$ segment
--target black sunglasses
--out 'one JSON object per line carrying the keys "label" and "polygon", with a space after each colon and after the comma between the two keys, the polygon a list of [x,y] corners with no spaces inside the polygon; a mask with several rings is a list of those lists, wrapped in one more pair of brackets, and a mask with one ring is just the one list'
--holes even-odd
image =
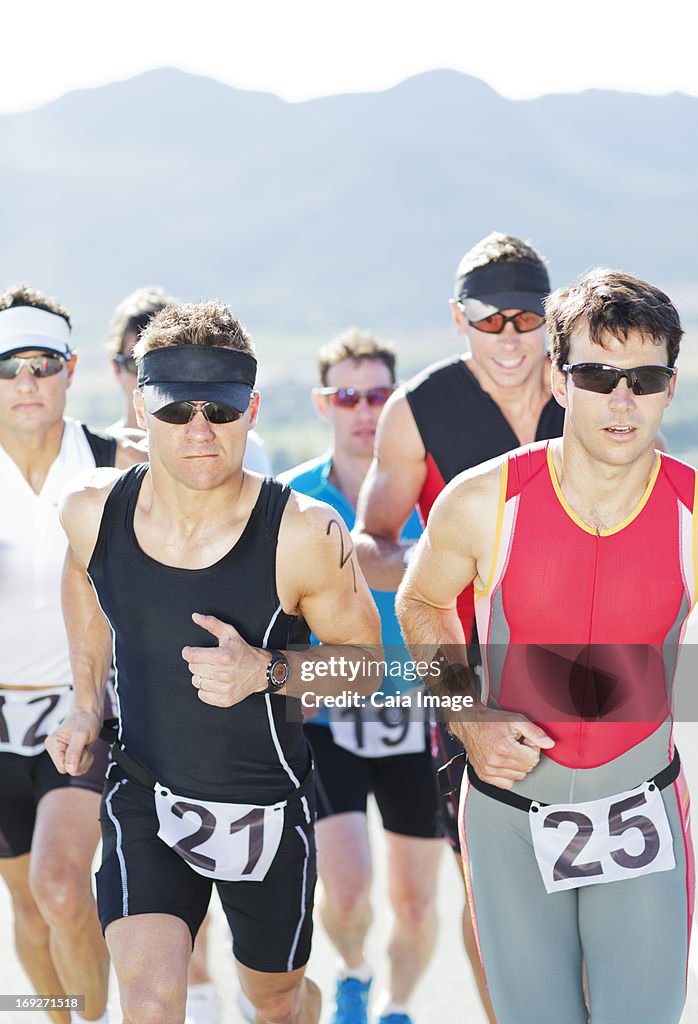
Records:
{"label": "black sunglasses", "polygon": [[24,356],[16,355],[0,359],[0,379],[12,379],[17,377],[22,368],[26,365],[33,377],[42,378],[60,373],[66,364],[66,359],[58,354],[43,354],[41,355]]}
{"label": "black sunglasses", "polygon": [[123,370],[129,373],[136,375],[138,371],[138,368],[136,360],[132,355],[125,355],[119,353],[113,357],[113,361]]}
{"label": "black sunglasses", "polygon": [[239,419],[242,415],[240,411],[226,404],[213,401],[198,402],[180,401],[166,405],[153,414],[156,418],[165,423],[177,425],[183,425],[189,423],[198,412],[202,412],[205,418],[210,424],[219,425],[233,422]]}
{"label": "black sunglasses", "polygon": [[382,406],[386,403],[395,390],[394,386],[382,386],[365,389],[327,387],[319,388],[318,392],[331,398],[334,405],[343,408],[355,408],[364,397],[370,407]]}
{"label": "black sunglasses", "polygon": [[522,310],[511,316],[506,316],[501,312],[496,312],[485,318],[476,321],[468,320],[469,325],[484,333],[497,334],[502,332],[507,323],[512,323],[517,333],[526,333],[541,327],[545,321],[544,317],[534,312]]}
{"label": "black sunglasses", "polygon": [[628,388],[637,396],[661,393],[668,390],[669,384],[676,371],[673,367],[653,365],[635,367],[626,370],[600,363],[563,364],[562,370],[570,374],[575,386],[583,390],[606,395],[611,394],[622,378],[626,380]]}

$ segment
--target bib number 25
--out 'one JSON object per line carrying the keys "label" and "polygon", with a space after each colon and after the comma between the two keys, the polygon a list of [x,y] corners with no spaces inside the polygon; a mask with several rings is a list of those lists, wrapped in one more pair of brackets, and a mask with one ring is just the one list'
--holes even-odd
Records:
{"label": "bib number 25", "polygon": [[661,794],[650,782],[635,790],[600,800],[571,805],[533,805],[529,813],[534,849],[543,881],[549,893],[591,884],[608,882],[671,869],[675,866],[672,836]]}

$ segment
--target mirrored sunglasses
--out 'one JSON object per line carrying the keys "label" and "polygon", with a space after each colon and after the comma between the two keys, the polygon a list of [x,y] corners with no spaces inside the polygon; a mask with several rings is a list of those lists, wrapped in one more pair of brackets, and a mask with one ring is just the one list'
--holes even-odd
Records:
{"label": "mirrored sunglasses", "polygon": [[165,406],[153,413],[157,419],[168,424],[181,425],[189,423],[198,412],[202,412],[207,421],[211,424],[218,425],[234,422],[242,416],[241,412],[226,404],[214,401],[198,402],[178,401]]}
{"label": "mirrored sunglasses", "polygon": [[335,406],[343,408],[355,408],[363,398],[370,407],[378,407],[384,405],[395,390],[394,385],[364,389],[323,387],[318,389],[319,393],[329,397]]}
{"label": "mirrored sunglasses", "polygon": [[58,354],[41,354],[28,356],[15,355],[0,359],[0,379],[12,379],[17,377],[22,367],[26,366],[34,377],[41,378],[50,376],[60,373],[66,364],[66,359]]}
{"label": "mirrored sunglasses", "polygon": [[580,389],[600,394],[611,394],[622,378],[626,380],[628,388],[637,396],[656,394],[668,390],[671,379],[676,372],[675,368],[666,366],[652,365],[623,369],[600,363],[563,364],[562,370],[570,374],[575,386]]}
{"label": "mirrored sunglasses", "polygon": [[517,333],[526,333],[541,327],[545,321],[544,317],[534,312],[525,310],[516,313],[512,316],[506,316],[501,312],[494,313],[487,317],[477,321],[468,321],[471,326],[483,333],[498,334],[503,331],[507,323],[512,323]]}

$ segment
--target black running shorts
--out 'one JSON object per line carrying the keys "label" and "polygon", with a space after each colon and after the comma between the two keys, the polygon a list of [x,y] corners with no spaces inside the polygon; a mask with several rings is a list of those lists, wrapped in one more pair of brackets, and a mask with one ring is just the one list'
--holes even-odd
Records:
{"label": "black running shorts", "polygon": [[442,838],[444,832],[434,769],[428,745],[423,752],[375,758],[360,757],[337,745],[328,726],[309,723],[305,725],[305,732],[314,756],[318,820],[346,812],[366,812],[368,793],[373,792],[386,830],[401,835],[423,838]]}
{"label": "black running shorts", "polygon": [[110,770],[103,798],[100,818],[103,837],[102,865],[97,875],[97,901],[102,928],[123,917],[149,913],[168,914],[182,919],[188,926],[193,942],[208,908],[212,888],[215,884],[233,936],[233,954],[242,965],[261,972],[287,973],[306,964],[310,952],[316,867],[312,792],[308,796],[312,822],[307,824],[300,800],[291,800],[286,808],[282,842],[263,881],[215,881],[200,874],[159,838],[153,791],[128,777],[115,764]]}
{"label": "black running shorts", "polygon": [[26,756],[8,752],[0,752],[0,857],[7,858],[23,855],[30,852],[38,803],[45,794],[58,788],[85,789],[100,794],[103,789],[109,757],[109,747],[103,740],[97,740],[91,749],[95,759],[87,773],[77,777],[59,773],[49,755],[44,749],[38,755]]}

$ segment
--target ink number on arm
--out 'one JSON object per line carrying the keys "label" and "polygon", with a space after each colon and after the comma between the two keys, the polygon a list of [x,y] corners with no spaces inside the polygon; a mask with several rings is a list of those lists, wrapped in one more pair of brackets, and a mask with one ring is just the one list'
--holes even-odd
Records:
{"label": "ink number on arm", "polygon": [[351,538],[349,540],[349,549],[345,551],[345,543],[343,530],[338,520],[332,519],[328,524],[326,534],[329,537],[333,527],[336,527],[340,542],[340,560],[339,565],[340,571],[349,562],[352,572],[354,593],[357,593],[356,574],[354,563],[352,556],[354,548]]}

